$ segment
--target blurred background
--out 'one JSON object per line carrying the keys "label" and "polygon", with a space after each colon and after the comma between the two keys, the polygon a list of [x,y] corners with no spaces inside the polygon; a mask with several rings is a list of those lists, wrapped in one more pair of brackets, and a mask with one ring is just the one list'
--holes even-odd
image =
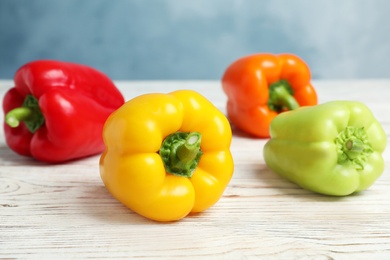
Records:
{"label": "blurred background", "polygon": [[314,79],[355,79],[390,78],[390,1],[386,0],[198,0],[71,0],[62,1],[42,0],[0,0],[0,79],[10,79],[18,68],[25,63],[37,59],[54,59],[87,64],[102,71],[115,80],[219,80],[227,66],[236,59],[249,54],[262,52],[277,53],[294,53],[306,61],[310,67]]}

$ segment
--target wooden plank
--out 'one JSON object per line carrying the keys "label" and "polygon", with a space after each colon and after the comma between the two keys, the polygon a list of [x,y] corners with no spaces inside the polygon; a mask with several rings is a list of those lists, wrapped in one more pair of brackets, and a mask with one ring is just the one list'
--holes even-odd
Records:
{"label": "wooden plank", "polygon": [[[215,206],[203,213],[191,215],[180,221],[169,223],[158,223],[139,216],[122,205],[109,194],[101,182],[98,165],[99,155],[61,165],[48,165],[14,154],[5,144],[3,130],[0,131],[0,258],[41,258],[66,259],[75,258],[190,259],[202,257],[222,259],[280,258],[287,259],[314,259],[336,258],[362,259],[366,258],[379,259],[390,258],[390,152],[387,148],[384,154],[386,162],[385,172],[370,189],[360,194],[341,198],[318,195],[300,188],[276,175],[265,166],[262,150],[266,140],[252,138],[235,130],[231,148],[235,163],[234,175],[222,198]],[[390,132],[390,80],[377,81],[315,81],[321,102],[337,99],[359,100],[367,104],[382,124],[388,136]],[[144,93],[155,92],[167,92],[182,88],[198,90],[224,111],[226,99],[218,82],[157,82],[117,82],[118,86],[128,99]],[[1,97],[12,84],[10,81],[0,81]]]}

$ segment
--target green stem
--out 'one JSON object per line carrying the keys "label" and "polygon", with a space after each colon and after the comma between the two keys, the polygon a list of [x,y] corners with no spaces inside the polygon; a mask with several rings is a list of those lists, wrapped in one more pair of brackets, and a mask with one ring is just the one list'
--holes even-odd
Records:
{"label": "green stem", "polygon": [[178,147],[177,146],[177,151],[176,149],[178,159],[179,159],[184,162],[190,161],[195,159],[200,149],[200,144],[201,136],[198,132],[193,132],[189,134],[185,140],[185,142]]}
{"label": "green stem", "polygon": [[185,132],[177,132],[168,136],[163,142],[159,152],[165,165],[166,171],[172,174],[184,177],[192,177],[193,173],[197,166],[200,159],[202,153],[200,149],[201,139],[201,134],[197,132],[183,133]]}
{"label": "green stem", "polygon": [[364,149],[364,145],[362,141],[358,139],[352,140],[351,138],[349,141],[348,139],[345,145],[346,147],[345,152],[349,158],[353,159],[360,155],[361,153]]}
{"label": "green stem", "polygon": [[8,112],[5,116],[5,121],[9,126],[14,128],[19,126],[20,122],[24,122],[26,126],[31,133],[35,133],[44,123],[45,119],[39,107],[38,101],[35,97],[31,95],[27,95],[22,106],[14,109]]}
{"label": "green stem", "polygon": [[289,84],[286,80],[281,80],[274,83],[269,86],[269,97],[268,106],[273,110],[280,112],[285,109],[289,110],[293,110],[299,107],[299,105],[293,95],[293,90]]}
{"label": "green stem", "polygon": [[337,147],[338,159],[338,164],[352,163],[357,170],[363,170],[367,162],[368,158],[373,151],[371,144],[369,143],[367,135],[364,128],[362,126],[361,128],[352,126],[347,126],[344,130],[340,132],[335,140],[335,143]]}
{"label": "green stem", "polygon": [[14,128],[19,126],[20,122],[28,120],[31,116],[33,112],[32,109],[25,107],[18,107],[8,112],[5,117],[5,121],[9,126]]}

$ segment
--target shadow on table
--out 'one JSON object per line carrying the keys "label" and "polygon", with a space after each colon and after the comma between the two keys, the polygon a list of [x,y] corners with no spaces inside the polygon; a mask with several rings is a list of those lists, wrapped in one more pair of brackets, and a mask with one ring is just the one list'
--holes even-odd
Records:
{"label": "shadow on table", "polygon": [[[114,224],[112,225],[124,224],[129,225],[158,224],[161,222],[154,221],[146,218],[136,213],[124,205],[114,198],[103,185],[86,187],[86,196],[82,198],[83,210],[91,217],[107,224]],[[176,223],[174,222],[163,222],[165,224]]]}
{"label": "shadow on table", "polygon": [[46,163],[35,160],[32,158],[27,156],[23,156],[16,153],[12,150],[5,144],[0,144],[0,165],[7,166],[14,166],[12,165],[19,166],[27,165],[30,166],[43,166],[47,165]]}
{"label": "shadow on table", "polygon": [[256,137],[245,132],[239,129],[232,124],[230,124],[232,132],[233,138],[234,136],[238,137],[247,138],[256,140],[258,139],[262,139],[257,137]]}
{"label": "shadow on table", "polygon": [[269,188],[273,188],[276,194],[283,196],[291,196],[295,198],[300,198],[300,200],[308,200],[326,202],[337,201],[341,201],[351,197],[361,196],[361,193],[352,194],[347,196],[334,196],[321,194],[307,190],[288,180],[282,177],[275,173],[265,165],[264,166],[259,174],[262,182]]}
{"label": "shadow on table", "polygon": [[77,164],[81,165],[90,164],[93,159],[94,161],[96,157],[101,155],[99,154],[91,155],[87,156],[66,161],[54,163],[50,163],[37,160],[29,156],[20,155],[13,151],[8,146],[4,144],[0,144],[0,165],[7,166],[29,166],[46,167],[59,166],[69,164],[67,165]]}

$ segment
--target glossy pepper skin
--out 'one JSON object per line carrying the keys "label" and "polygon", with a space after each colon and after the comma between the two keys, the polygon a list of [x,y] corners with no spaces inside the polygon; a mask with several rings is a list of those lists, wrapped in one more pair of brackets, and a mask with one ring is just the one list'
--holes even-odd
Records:
{"label": "glossy pepper skin", "polygon": [[283,111],[295,109],[300,106],[311,106],[317,104],[317,95],[315,90],[311,83],[311,74],[309,68],[305,62],[297,56],[290,54],[280,54],[278,55],[263,53],[243,57],[233,62],[226,70],[222,78],[222,87],[228,98],[227,105],[227,112],[229,120],[239,129],[247,133],[256,137],[265,138],[269,138],[269,125],[273,118]]}
{"label": "glossy pepper skin", "polygon": [[280,114],[271,122],[271,139],[266,143],[263,153],[265,161],[269,168],[280,175],[306,189],[326,195],[343,196],[362,191],[371,186],[384,170],[384,162],[382,155],[387,143],[386,134],[367,106],[360,102],[350,101],[333,101],[312,107],[306,107]]}
{"label": "glossy pepper skin", "polygon": [[124,103],[124,99],[122,95],[113,83],[107,76],[91,67],[79,64],[52,60],[37,60],[26,64],[18,69],[14,77],[15,86],[6,93],[3,100],[3,110],[5,115],[4,130],[7,144],[12,150],[21,155],[33,157],[37,160],[52,163],[57,163],[101,153],[104,149],[104,144],[101,135],[104,123],[109,115]]}
{"label": "glossy pepper skin", "polygon": [[[107,189],[116,199],[135,212],[147,218],[157,221],[175,221],[183,218],[192,212],[202,212],[216,203],[222,195],[232,176],[234,167],[230,147],[232,136],[230,125],[226,117],[206,99],[196,92],[188,90],[180,90],[167,94],[147,94],[139,96],[127,102],[109,117],[104,127],[103,135],[106,148],[100,160],[100,167],[101,177]],[[176,151],[183,149],[183,140],[176,141],[183,137],[190,146],[190,152],[182,154]],[[181,146],[175,151],[167,152],[169,147]],[[190,156],[187,165],[186,154]],[[175,165],[168,165],[173,161]]]}

